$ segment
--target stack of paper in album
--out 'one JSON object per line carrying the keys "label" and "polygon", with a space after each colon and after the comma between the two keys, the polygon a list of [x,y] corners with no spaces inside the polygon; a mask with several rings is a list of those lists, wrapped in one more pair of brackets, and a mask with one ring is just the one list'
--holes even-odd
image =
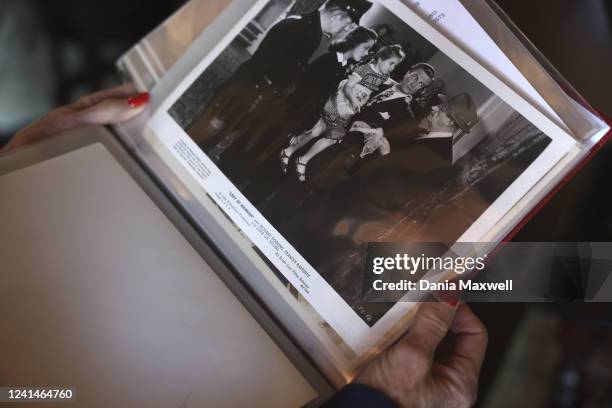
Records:
{"label": "stack of paper in album", "polygon": [[[415,309],[412,302],[373,304],[363,301],[361,260],[363,245],[372,242],[474,242],[476,251],[487,251],[506,237],[603,143],[610,127],[539,54],[494,3],[481,0],[374,0],[322,0],[192,1],[136,45],[118,63],[121,72],[141,88],[153,91],[152,110],[137,122],[115,128],[119,136],[236,273],[332,383],[341,384],[354,375],[365,362],[405,330]],[[334,26],[326,16],[344,11],[349,18],[345,27]]]}

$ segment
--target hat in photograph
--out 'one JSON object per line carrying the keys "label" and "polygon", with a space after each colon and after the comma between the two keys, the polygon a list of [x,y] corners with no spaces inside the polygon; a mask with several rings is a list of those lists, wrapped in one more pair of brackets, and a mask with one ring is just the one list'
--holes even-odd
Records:
{"label": "hat in photograph", "polygon": [[328,5],[334,5],[346,11],[350,17],[355,23],[359,24],[361,18],[372,6],[372,2],[367,0],[329,0]]}
{"label": "hat in photograph", "polygon": [[477,122],[477,113],[475,104],[471,96],[467,93],[463,93],[452,97],[446,103],[448,113],[452,120],[456,123],[459,128],[469,134],[470,128]]}

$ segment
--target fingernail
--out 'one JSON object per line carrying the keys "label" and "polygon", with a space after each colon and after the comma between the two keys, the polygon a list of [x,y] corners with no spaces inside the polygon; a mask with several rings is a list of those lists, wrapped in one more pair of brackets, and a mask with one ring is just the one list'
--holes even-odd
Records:
{"label": "fingernail", "polygon": [[445,303],[445,304],[452,308],[455,308],[457,305],[459,301],[457,300],[448,300],[443,302]]}
{"label": "fingernail", "polygon": [[132,108],[138,108],[148,103],[150,99],[150,94],[147,92],[143,92],[145,93],[140,93],[133,96],[127,99],[127,101],[128,105]]}

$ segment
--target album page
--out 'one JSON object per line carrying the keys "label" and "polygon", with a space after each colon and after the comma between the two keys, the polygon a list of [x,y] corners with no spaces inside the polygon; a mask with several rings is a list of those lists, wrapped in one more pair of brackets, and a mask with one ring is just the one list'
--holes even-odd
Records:
{"label": "album page", "polygon": [[276,280],[278,289],[294,299],[301,314],[330,339],[335,352],[355,361],[379,348],[414,304],[410,303],[367,303],[363,296],[373,289],[364,287],[363,248],[372,242],[476,242],[508,226],[500,224],[577,143],[564,129],[472,58],[406,4],[396,0],[378,0],[343,15],[342,10],[321,8],[309,1],[263,0],[256,2],[244,17],[174,90],[148,122],[147,142],[179,164],[193,195],[204,194],[226,218],[222,221],[237,231],[264,267],[248,272]]}

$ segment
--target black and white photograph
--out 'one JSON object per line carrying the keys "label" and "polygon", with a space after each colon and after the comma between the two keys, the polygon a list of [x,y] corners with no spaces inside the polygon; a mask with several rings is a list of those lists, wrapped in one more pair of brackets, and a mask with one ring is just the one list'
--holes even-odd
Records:
{"label": "black and white photograph", "polygon": [[[255,224],[259,232],[264,220],[286,241],[369,327],[374,326],[394,304],[362,302],[363,246],[371,242],[452,242],[473,237],[478,220],[489,210],[489,224],[480,233],[495,226],[490,213],[496,213],[494,203],[545,151],[553,140],[467,69],[424,37],[389,8],[385,1],[351,0],[269,0],[169,106],[166,112],[207,158],[264,218]],[[189,163],[184,146],[172,149]],[[278,277],[292,282],[286,272],[277,270]],[[204,180],[209,170],[196,171]],[[242,202],[237,201],[235,207],[245,208]]]}

